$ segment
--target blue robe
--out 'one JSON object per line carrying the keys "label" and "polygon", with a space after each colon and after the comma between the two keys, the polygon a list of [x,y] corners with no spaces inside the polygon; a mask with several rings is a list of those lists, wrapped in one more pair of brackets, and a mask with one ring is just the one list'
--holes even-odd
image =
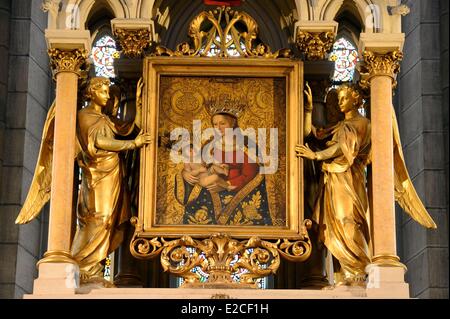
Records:
{"label": "blue robe", "polygon": [[180,203],[186,208],[183,217],[183,224],[189,224],[200,225],[204,224],[215,225],[272,225],[264,176],[259,174],[237,192],[224,190],[218,193],[211,193],[206,189],[198,185],[192,186],[184,180],[180,172],[176,175],[175,190],[175,196]]}

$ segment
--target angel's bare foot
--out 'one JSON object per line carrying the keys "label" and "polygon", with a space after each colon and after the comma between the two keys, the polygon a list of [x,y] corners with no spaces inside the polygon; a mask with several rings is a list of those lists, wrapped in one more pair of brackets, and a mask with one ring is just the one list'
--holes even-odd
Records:
{"label": "angel's bare foot", "polygon": [[101,277],[93,277],[89,278],[81,279],[80,282],[82,286],[87,286],[95,288],[115,288],[115,285],[111,282]]}

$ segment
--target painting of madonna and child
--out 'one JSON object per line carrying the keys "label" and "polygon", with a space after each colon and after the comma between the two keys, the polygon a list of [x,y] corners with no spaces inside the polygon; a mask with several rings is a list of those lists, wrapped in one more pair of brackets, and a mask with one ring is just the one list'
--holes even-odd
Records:
{"label": "painting of madonna and child", "polygon": [[286,226],[286,82],[285,78],[193,77],[161,76],[160,85],[158,130],[156,223],[160,225],[209,225],[232,226]]}

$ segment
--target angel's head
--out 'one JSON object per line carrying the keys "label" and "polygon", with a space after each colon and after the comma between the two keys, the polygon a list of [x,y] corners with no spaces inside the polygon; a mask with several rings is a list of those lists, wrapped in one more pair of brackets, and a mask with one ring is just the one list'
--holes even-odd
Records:
{"label": "angel's head", "polygon": [[347,84],[343,84],[337,89],[338,93],[338,102],[339,108],[341,112],[346,113],[353,110],[358,109],[362,106],[363,102],[363,97],[361,93],[357,87]]}
{"label": "angel's head", "polygon": [[104,77],[93,77],[89,82],[85,95],[88,101],[90,101],[104,107],[107,105],[109,98],[110,100],[109,92],[110,80]]}

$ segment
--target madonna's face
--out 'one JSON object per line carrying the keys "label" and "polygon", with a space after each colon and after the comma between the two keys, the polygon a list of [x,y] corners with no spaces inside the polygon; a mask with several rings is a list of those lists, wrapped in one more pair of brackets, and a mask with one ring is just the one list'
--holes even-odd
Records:
{"label": "madonna's face", "polygon": [[231,116],[224,114],[217,114],[212,117],[212,123],[213,127],[219,131],[222,136],[224,136],[226,127],[227,128],[234,128],[236,120]]}

